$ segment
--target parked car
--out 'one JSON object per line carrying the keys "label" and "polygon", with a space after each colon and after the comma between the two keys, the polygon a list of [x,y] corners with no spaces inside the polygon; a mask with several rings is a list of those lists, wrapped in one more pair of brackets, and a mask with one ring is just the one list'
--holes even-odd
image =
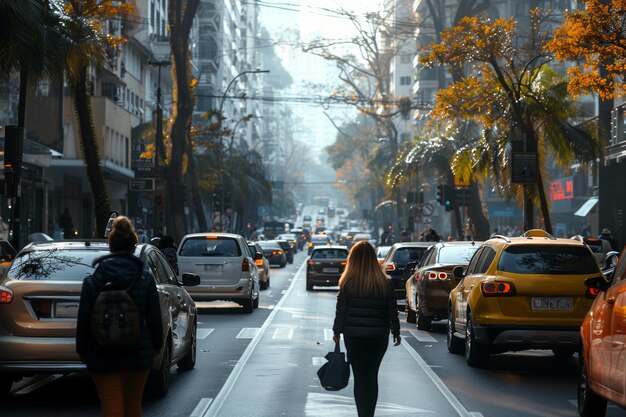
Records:
{"label": "parked car", "polygon": [[255,242],[262,248],[264,256],[269,262],[270,265],[278,265],[282,268],[286,267],[287,259],[286,254],[277,242],[273,240],[268,240],[264,241]]}
{"label": "parked car", "polygon": [[287,263],[291,264],[294,262],[294,258],[295,248],[293,244],[285,240],[277,240],[279,239],[275,240],[280,247],[281,247],[285,254],[286,255]]}
{"label": "parked car", "polygon": [[405,282],[409,278],[410,274],[405,271],[408,263],[418,263],[422,256],[434,242],[406,242],[404,243],[394,243],[391,247],[381,266],[383,270],[389,278],[396,295],[396,299],[403,300],[406,298]]}
{"label": "parked car", "polygon": [[[0,394],[7,394],[15,380],[36,374],[66,374],[86,371],[85,367],[75,352],[76,322],[83,279],[93,271],[92,262],[97,258],[109,253],[108,243],[101,241],[59,241],[47,243],[31,243],[19,252],[9,270],[0,283]],[[145,268],[153,274],[157,286],[163,319],[164,348],[158,361],[159,368],[151,373],[148,387],[158,396],[164,396],[168,392],[170,377],[170,367],[176,363],[181,371],[195,367],[197,316],[195,304],[183,285],[191,287],[201,282],[196,274],[182,274],[180,280],[159,250],[149,244],[139,244],[134,252],[144,263]]]}
{"label": "parked car", "polygon": [[490,354],[531,349],[551,349],[556,356],[565,357],[573,355],[579,348],[580,326],[596,294],[585,288],[585,279],[603,277],[589,246],[572,239],[558,239],[541,230],[535,229],[526,232],[520,237],[495,236],[484,242],[473,256],[464,274],[463,267],[455,267],[453,274],[460,282],[449,294],[447,345],[451,353],[464,353],[469,366],[483,366]]}
{"label": "parked car", "polygon": [[391,248],[391,246],[378,246],[376,249],[376,254],[378,261],[379,265],[383,265],[382,264],[386,256]]}
{"label": "parked car", "polygon": [[625,312],[626,308],[626,247],[622,252],[611,280],[607,280],[602,277],[594,277],[586,280],[585,284],[592,293],[598,294],[580,328],[580,335],[582,343],[578,366],[579,378],[577,397],[580,417],[603,417],[606,413],[607,399],[622,407],[626,407],[626,379],[624,375],[624,360],[625,354],[623,341],[626,330]]}
{"label": "parked car", "polygon": [[310,256],[313,250],[316,246],[329,246],[332,244],[331,240],[329,236],[325,234],[320,234],[316,235],[312,235],[308,245],[308,253]]}
{"label": "parked car", "polygon": [[226,233],[195,233],[184,236],[180,242],[177,255],[179,271],[182,273],[189,272],[197,274],[201,280],[200,285],[187,289],[195,301],[231,301],[241,304],[245,313],[252,313],[254,308],[258,307],[260,286],[258,270],[254,262],[262,257],[262,254],[252,254],[245,239],[241,235]]}
{"label": "parked car", "polygon": [[571,239],[574,239],[586,244],[592,251],[596,260],[601,268],[604,268],[605,264],[605,260],[608,254],[608,253],[612,251],[611,244],[607,240],[599,238],[591,237],[584,237],[580,235],[576,235],[571,237]]}
{"label": "parked car", "polygon": [[417,328],[421,330],[429,330],[433,320],[447,319],[449,293],[459,282],[452,277],[453,267],[458,266],[466,267],[481,242],[457,241],[459,242],[441,242],[433,244],[423,255],[412,275],[406,282],[406,322],[417,324]]}
{"label": "parked car", "polygon": [[310,258],[307,262],[306,283],[306,291],[313,290],[313,286],[337,286],[342,273],[347,263],[348,249],[343,246],[316,246],[312,251]]}
{"label": "parked car", "polygon": [[298,250],[298,243],[297,236],[293,233],[284,233],[277,236],[276,240],[285,240],[290,244],[292,252],[295,254]]}
{"label": "parked car", "polygon": [[[260,289],[267,289],[270,285],[270,264],[268,259],[264,256],[260,259],[255,259],[255,264],[259,272],[259,277]],[[261,253],[263,256],[264,252],[263,249],[258,243],[249,241],[248,245],[252,254]]]}

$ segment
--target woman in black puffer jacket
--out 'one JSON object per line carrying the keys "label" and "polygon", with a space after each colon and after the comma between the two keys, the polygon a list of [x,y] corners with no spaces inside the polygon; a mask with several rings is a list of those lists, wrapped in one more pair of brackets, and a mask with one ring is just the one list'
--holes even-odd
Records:
{"label": "woman in black puffer jacket", "polygon": [[[95,270],[83,283],[77,321],[76,350],[92,375],[100,398],[103,417],[141,417],[141,405],[144,388],[156,353],[163,345],[163,332],[160,305],[155,281],[151,274],[144,271],[142,260],[133,255],[138,240],[129,218],[119,215],[114,221],[109,236],[109,246],[111,253],[94,261]],[[133,286],[128,292],[143,319],[141,322],[139,343],[136,349],[123,353],[108,352],[96,346],[92,336],[91,319],[94,304],[100,292],[99,288],[109,285],[119,289],[128,288],[135,279]]]}
{"label": "woman in black puffer jacket", "polygon": [[379,266],[374,249],[367,241],[360,241],[351,248],[346,267],[339,281],[340,290],[338,296],[336,308],[336,315],[333,328],[335,342],[339,343],[341,333],[344,334],[348,360],[352,367],[354,378],[354,396],[359,417],[374,417],[378,394],[378,371],[389,342],[389,333],[393,335],[394,347],[401,343],[400,328],[396,298],[385,275]]}

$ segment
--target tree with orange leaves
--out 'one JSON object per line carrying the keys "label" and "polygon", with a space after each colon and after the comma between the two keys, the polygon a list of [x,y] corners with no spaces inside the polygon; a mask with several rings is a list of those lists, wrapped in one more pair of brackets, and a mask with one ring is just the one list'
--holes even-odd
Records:
{"label": "tree with orange leaves", "polygon": [[626,0],[603,1],[597,0],[580,0],[585,7],[579,10],[568,12],[565,16],[565,21],[554,33],[553,39],[546,45],[555,55],[558,60],[563,61],[569,60],[575,61],[579,64],[568,68],[568,91],[575,96],[586,93],[595,92],[603,99],[609,99],[626,95],[626,32]]}

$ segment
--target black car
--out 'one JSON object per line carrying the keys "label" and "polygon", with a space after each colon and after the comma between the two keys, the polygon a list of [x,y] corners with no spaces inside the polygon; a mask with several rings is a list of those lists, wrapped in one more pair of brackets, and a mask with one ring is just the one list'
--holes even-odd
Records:
{"label": "black car", "polygon": [[340,278],[347,264],[348,250],[345,246],[318,246],[313,249],[311,256],[307,263],[306,278],[306,290],[309,291],[313,289],[313,286],[337,286]]}
{"label": "black car", "polygon": [[407,242],[403,243],[395,243],[388,252],[382,264],[383,271],[387,274],[396,293],[396,298],[402,300],[406,298],[405,282],[409,278],[411,270],[406,272],[407,264],[411,263],[415,265],[419,262],[422,256],[429,247],[433,245],[433,242]]}
{"label": "black car", "polygon": [[290,242],[286,240],[276,240],[276,241],[281,248],[282,248],[285,253],[287,259],[287,263],[292,264],[294,261],[295,245]]}
{"label": "black car", "polygon": [[271,265],[278,265],[282,268],[286,266],[287,261],[287,257],[284,251],[277,242],[272,240],[273,241],[256,241],[262,249],[264,257],[268,260]]}

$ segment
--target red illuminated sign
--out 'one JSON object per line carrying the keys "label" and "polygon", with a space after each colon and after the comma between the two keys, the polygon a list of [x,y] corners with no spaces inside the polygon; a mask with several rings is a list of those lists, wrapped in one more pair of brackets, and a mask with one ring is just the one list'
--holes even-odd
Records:
{"label": "red illuminated sign", "polygon": [[560,179],[562,180],[557,180],[551,183],[549,187],[549,195],[550,201],[559,201],[573,199],[574,195],[573,179]]}

